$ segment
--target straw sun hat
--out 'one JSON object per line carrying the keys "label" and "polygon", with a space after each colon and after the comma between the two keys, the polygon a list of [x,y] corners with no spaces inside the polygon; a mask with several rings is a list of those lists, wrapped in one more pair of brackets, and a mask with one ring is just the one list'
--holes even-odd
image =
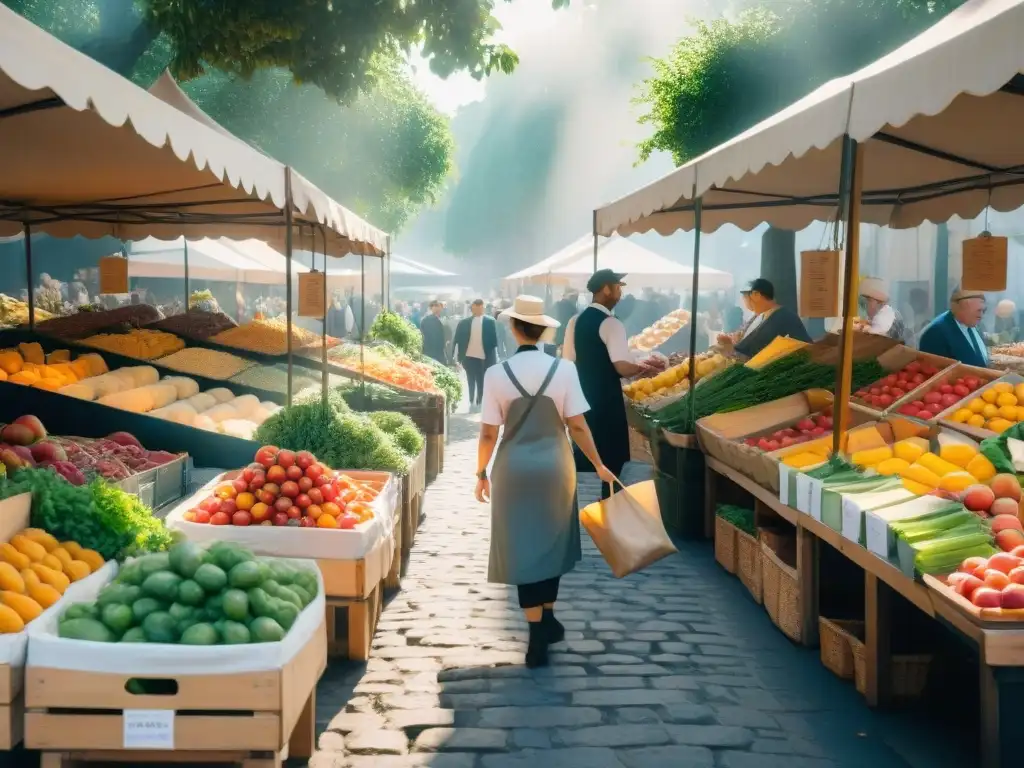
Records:
{"label": "straw sun hat", "polygon": [[865,277],[861,279],[859,286],[859,294],[864,297],[873,299],[884,303],[889,301],[889,294],[888,289],[884,281],[876,277]]}
{"label": "straw sun hat", "polygon": [[516,319],[529,324],[543,326],[549,329],[542,336],[541,341],[548,342],[554,337],[554,330],[560,326],[559,322],[544,313],[544,301],[540,298],[527,295],[520,295],[515,298],[512,306],[501,312],[500,317],[507,319]]}

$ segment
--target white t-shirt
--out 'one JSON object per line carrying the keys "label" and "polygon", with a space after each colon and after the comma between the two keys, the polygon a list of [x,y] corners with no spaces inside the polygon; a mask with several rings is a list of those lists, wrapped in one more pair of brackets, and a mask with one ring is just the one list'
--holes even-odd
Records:
{"label": "white t-shirt", "polygon": [[[589,307],[593,307],[609,315],[599,326],[599,336],[606,346],[608,350],[611,362],[634,362],[633,356],[630,352],[625,327],[619,319],[612,316],[611,311],[602,305],[592,303]],[[564,338],[562,352],[563,359],[575,362],[574,333],[576,321],[580,315],[576,315],[568,321]]]}
{"label": "white t-shirt", "polygon": [[[558,367],[544,394],[552,400],[563,420],[587,412],[590,408],[583,393],[575,365],[567,361],[554,358],[538,350],[528,350],[514,355],[507,361],[520,385],[530,394],[536,393],[548,373],[553,362],[557,360]],[[481,419],[482,423],[494,426],[503,425],[508,414],[509,405],[523,396],[509,378],[504,369],[504,365],[494,365],[487,370],[484,380]]]}
{"label": "white t-shirt", "polygon": [[467,357],[478,359],[485,359],[485,355],[482,338],[482,330],[483,316],[474,316],[471,320],[469,339],[465,353]]}

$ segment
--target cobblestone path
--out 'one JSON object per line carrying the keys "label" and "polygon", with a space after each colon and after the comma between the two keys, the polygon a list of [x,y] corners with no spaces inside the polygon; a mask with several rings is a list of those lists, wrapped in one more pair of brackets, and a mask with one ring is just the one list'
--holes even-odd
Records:
{"label": "cobblestone path", "polygon": [[[798,649],[785,640],[733,579],[716,566],[706,545],[683,546],[681,553],[629,579],[615,580],[584,533],[584,562],[565,579],[556,612],[567,628],[567,642],[553,648],[551,667],[530,672],[522,666],[526,628],[511,589],[486,583],[489,509],[473,500],[476,424],[457,416],[443,473],[426,493],[426,513],[401,590],[386,606],[368,664],[333,663],[319,686],[319,750],[309,764],[315,768],[703,768],[900,768],[945,765],[946,759],[905,760],[886,742],[885,729],[849,686],[834,679],[820,666],[815,652]],[[626,480],[642,478],[644,467],[629,466]],[[581,487],[581,504],[596,497],[594,487]]]}

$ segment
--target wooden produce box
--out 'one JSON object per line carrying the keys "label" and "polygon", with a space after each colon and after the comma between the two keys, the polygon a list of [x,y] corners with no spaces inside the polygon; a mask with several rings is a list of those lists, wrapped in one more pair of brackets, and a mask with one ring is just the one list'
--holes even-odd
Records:
{"label": "wooden produce box", "polygon": [[897,411],[903,406],[914,401],[933,387],[940,385],[943,375],[958,365],[957,361],[921,351],[902,345],[898,345],[887,350],[876,358],[887,373],[896,373],[912,362],[917,361],[931,366],[939,372],[936,376],[911,390],[884,409],[877,409],[865,402],[851,397],[850,405],[877,418]]}
{"label": "wooden produce box", "polygon": [[[22,742],[24,717],[24,658],[27,635],[23,632],[16,635],[6,635],[0,642],[3,654],[10,660],[0,664],[0,750],[9,751]],[[32,499],[31,494],[25,493],[0,501],[0,541],[5,542],[29,524]]]}
{"label": "wooden produce box", "polygon": [[445,437],[442,433],[441,435],[426,435],[426,454],[425,458],[426,482],[428,484],[432,483],[443,470]]}
{"label": "wooden produce box", "polygon": [[980,369],[968,366],[962,366],[966,369],[970,369],[971,375],[977,375],[975,371],[982,371],[988,375],[988,383],[977,390],[959,402],[939,413],[935,418],[936,423],[943,427],[957,431],[979,441],[989,438],[994,437],[996,433],[984,427],[977,427],[964,423],[952,421],[951,417],[959,410],[976,397],[981,397],[984,392],[992,388],[998,383],[1008,383],[1015,387],[1019,383],[1024,382],[1024,376],[1015,373],[1003,374],[999,372],[986,369]]}
{"label": "wooden produce box", "polygon": [[426,485],[426,444],[417,457],[410,465],[408,473],[402,480],[401,518],[402,522],[402,545],[401,550],[403,560],[407,559],[413,545],[416,533],[419,527],[422,500]]}
{"label": "wooden produce box", "polygon": [[[144,678],[127,674],[96,672],[29,666],[25,682],[25,743],[29,748],[42,751],[41,768],[68,768],[76,762],[141,764],[175,762],[240,764],[246,768],[280,768],[285,757],[311,758],[315,745],[315,703],[317,682],[326,668],[327,636],[322,623],[297,654],[280,669],[229,674],[162,674],[157,670]],[[160,723],[147,731],[162,748],[126,746],[126,725],[142,718]],[[176,692],[166,695],[134,695],[125,689],[132,679],[169,680],[168,687]]]}

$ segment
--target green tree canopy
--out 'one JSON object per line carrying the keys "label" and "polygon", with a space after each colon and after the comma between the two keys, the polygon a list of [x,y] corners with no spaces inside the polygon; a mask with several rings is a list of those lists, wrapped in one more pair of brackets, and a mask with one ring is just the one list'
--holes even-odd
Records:
{"label": "green tree canopy", "polygon": [[781,3],[751,6],[732,21],[724,19],[695,23],[693,34],[680,40],[665,57],[652,60],[654,74],[642,83],[637,102],[647,110],[639,120],[653,128],[653,134],[639,146],[641,161],[658,151],[668,152],[679,165],[724,142],[800,98],[831,78],[851,73],[897,47],[964,2],[960,0],[785,0]]}

